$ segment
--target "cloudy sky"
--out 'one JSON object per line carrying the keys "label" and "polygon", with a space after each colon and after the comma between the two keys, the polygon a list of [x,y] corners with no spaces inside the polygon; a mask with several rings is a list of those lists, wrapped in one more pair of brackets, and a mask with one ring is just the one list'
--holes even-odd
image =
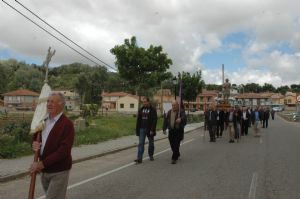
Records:
{"label": "cloudy sky", "polygon": [[[259,84],[270,83],[277,87],[283,85],[300,84],[300,0],[294,0],[100,0],[64,0],[60,1],[40,0],[20,0],[21,3],[78,44],[101,60],[114,67],[114,57],[109,50],[116,45],[123,44],[125,38],[137,37],[138,45],[147,49],[150,44],[163,46],[163,49],[174,62],[170,69],[175,74],[179,71],[195,72],[200,69],[206,83],[221,84],[221,65],[225,65],[225,78],[229,78],[231,83],[244,84],[255,82]],[[57,51],[51,62],[51,67],[78,62],[94,65],[94,63],[78,54],[39,28],[14,10],[1,0],[0,5],[0,59],[16,58],[29,64],[33,63],[41,65],[45,57],[49,46]],[[5,0],[5,1],[36,22],[61,40],[92,59],[94,59],[41,22],[14,0]]]}

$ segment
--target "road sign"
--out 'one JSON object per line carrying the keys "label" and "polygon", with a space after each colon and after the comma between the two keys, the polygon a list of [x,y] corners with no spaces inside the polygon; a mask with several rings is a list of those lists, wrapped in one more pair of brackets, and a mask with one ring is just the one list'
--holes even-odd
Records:
{"label": "road sign", "polygon": [[296,99],[299,103],[300,101],[300,94],[297,94]]}

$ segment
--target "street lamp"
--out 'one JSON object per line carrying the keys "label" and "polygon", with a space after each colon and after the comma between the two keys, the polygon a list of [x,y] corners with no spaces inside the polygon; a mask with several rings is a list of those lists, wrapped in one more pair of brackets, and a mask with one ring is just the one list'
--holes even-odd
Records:
{"label": "street lamp", "polygon": [[174,87],[174,91],[175,99],[176,101],[176,86],[178,82],[177,81],[176,75],[172,80]]}

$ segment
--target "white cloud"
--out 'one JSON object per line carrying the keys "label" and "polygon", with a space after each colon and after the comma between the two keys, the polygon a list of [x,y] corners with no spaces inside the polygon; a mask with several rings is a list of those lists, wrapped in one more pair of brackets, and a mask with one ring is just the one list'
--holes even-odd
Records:
{"label": "white cloud", "polygon": [[[237,32],[246,32],[250,39],[244,47],[232,41],[226,48],[243,50],[242,57],[245,65],[227,76],[232,76],[232,80],[237,82],[258,81],[267,81],[276,85],[299,82],[298,68],[300,61],[297,55],[300,51],[300,15],[298,9],[300,5],[300,1],[288,0],[284,1],[276,0],[268,0],[264,1],[258,0],[212,0],[208,1],[186,0],[139,0],[123,1],[119,0],[85,1],[76,0],[52,1],[25,0],[21,2],[28,7],[52,25],[92,53],[110,65],[114,65],[114,56],[110,53],[110,49],[119,44],[123,43],[124,39],[136,35],[140,46],[147,48],[150,44],[162,45],[164,50],[172,60],[174,64],[171,69],[174,73],[184,70],[192,72],[201,68],[206,81],[213,83],[221,83],[221,72],[212,70],[199,61],[204,53],[211,53],[224,48],[222,40],[226,35]],[[0,28],[5,31],[0,31],[0,49],[7,49],[39,61],[41,65],[49,45],[57,51],[52,63],[55,65],[71,63],[77,61],[93,64],[51,37],[1,2],[0,7],[0,17],[5,20],[0,20]],[[286,43],[293,51],[288,53],[275,48],[281,43]],[[23,9],[13,0],[5,0],[32,18],[30,14]],[[46,29],[57,35],[53,30]]]}

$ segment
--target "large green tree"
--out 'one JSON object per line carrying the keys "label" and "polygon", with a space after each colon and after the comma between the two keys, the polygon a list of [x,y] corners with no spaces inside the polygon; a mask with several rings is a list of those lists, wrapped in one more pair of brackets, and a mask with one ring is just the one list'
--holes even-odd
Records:
{"label": "large green tree", "polygon": [[168,58],[167,54],[162,52],[163,48],[160,46],[155,46],[151,45],[147,50],[142,47],[139,47],[135,35],[130,39],[125,39],[124,44],[118,45],[111,49],[111,52],[116,58],[115,64],[118,68],[119,73],[121,78],[125,79],[131,86],[135,86],[137,91],[140,95],[145,93],[141,93],[151,87],[160,85],[161,81],[165,80],[171,76],[167,71],[172,63],[172,60]]}
{"label": "large green tree", "polygon": [[189,108],[189,103],[196,100],[197,95],[201,92],[203,87],[204,87],[204,82],[202,79],[201,71],[199,71],[191,75],[189,72],[183,72],[180,74],[179,75],[179,79],[180,77],[182,81],[182,85],[183,99],[187,101],[188,102],[188,106]]}

